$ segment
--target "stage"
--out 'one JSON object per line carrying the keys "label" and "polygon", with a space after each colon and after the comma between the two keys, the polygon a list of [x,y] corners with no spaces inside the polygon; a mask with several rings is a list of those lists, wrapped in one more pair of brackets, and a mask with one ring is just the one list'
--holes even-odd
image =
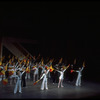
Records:
{"label": "stage", "polygon": [[27,81],[27,87],[22,88],[22,93],[17,93],[15,94],[13,93],[14,85],[11,85],[9,84],[5,86],[0,85],[0,99],[78,99],[93,98],[100,98],[100,84],[98,83],[96,83],[85,81],[82,82],[82,86],[80,87],[76,87],[74,83],[75,82],[72,82],[64,81],[64,85],[63,83],[64,87],[62,88],[57,88],[57,83],[53,84],[50,79],[48,83],[48,88],[50,89],[46,90],[43,90],[45,91],[40,90],[41,82],[40,82],[36,85],[34,86],[32,81],[28,80]]}

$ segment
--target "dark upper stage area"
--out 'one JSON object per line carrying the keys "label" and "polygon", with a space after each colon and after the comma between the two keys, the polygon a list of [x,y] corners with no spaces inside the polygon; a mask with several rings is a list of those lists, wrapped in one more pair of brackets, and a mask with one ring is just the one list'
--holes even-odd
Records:
{"label": "dark upper stage area", "polygon": [[[91,35],[94,37],[92,34],[97,34],[100,33],[99,27],[100,19],[100,2],[98,1],[0,1],[0,35],[7,36],[23,37],[28,38],[32,38],[37,39],[40,35],[42,39],[43,38],[47,38],[51,37],[55,39],[56,39],[59,37],[63,38],[62,34],[64,34],[67,36],[66,39],[68,39],[68,34],[70,37],[71,38],[76,36],[77,37],[83,38],[81,37],[87,37],[87,34],[91,34],[88,38],[91,38]],[[83,35],[76,35],[77,33]]]}

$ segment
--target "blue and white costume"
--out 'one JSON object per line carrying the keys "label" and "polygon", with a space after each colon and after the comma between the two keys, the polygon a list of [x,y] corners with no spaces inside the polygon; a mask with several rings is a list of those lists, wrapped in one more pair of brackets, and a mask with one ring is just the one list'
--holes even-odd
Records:
{"label": "blue and white costume", "polygon": [[36,67],[31,70],[34,70],[34,83],[35,81],[36,77],[38,81],[38,68]]}
{"label": "blue and white costume", "polygon": [[75,86],[76,85],[77,86],[81,86],[81,81],[82,71],[84,68],[85,67],[80,68],[82,69],[75,71],[78,72],[78,76],[76,82]]}
{"label": "blue and white costume", "polygon": [[[41,90],[44,90],[44,87],[47,91],[48,90],[47,81],[47,75],[49,71],[48,69],[46,73],[43,73],[42,78],[41,76],[40,80],[43,79],[42,85],[41,86]],[[45,71],[46,71],[46,70],[45,69]]]}
{"label": "blue and white costume", "polygon": [[[19,88],[19,93],[22,93],[21,89],[22,91],[21,86],[21,78],[24,72],[25,72],[24,70],[21,74],[21,71],[19,75],[16,75],[17,80],[14,90],[14,94],[18,93],[17,92],[18,86]],[[12,77],[13,77],[13,76],[12,75]],[[14,75],[14,77],[15,77],[15,76]]]}

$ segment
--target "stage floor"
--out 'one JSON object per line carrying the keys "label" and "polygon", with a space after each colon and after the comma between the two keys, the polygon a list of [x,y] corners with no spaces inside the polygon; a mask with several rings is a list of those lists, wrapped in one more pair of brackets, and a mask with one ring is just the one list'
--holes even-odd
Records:
{"label": "stage floor", "polygon": [[11,85],[9,84],[5,86],[0,85],[0,100],[1,98],[4,99],[79,99],[84,98],[82,99],[87,98],[100,98],[100,85],[99,83],[95,83],[84,81],[82,82],[82,86],[80,87],[76,87],[74,82],[69,82],[65,81],[63,85],[65,86],[63,88],[59,88],[58,90],[57,85],[57,83],[53,84],[52,83],[49,79],[48,86],[48,88],[50,89],[42,91],[40,90],[41,84],[41,82],[40,82],[36,85],[34,86],[32,81],[28,80],[27,81],[27,87],[23,88],[22,87],[22,92],[21,94],[19,93],[14,94],[13,92],[14,88],[14,85]]}

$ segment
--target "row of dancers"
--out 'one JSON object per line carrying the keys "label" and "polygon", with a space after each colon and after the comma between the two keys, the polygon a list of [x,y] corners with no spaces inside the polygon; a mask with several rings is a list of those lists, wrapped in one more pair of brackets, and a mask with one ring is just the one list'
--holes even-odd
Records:
{"label": "row of dancers", "polygon": [[[55,70],[58,74],[59,72],[59,76],[56,77],[59,77],[58,88],[61,86],[61,87],[65,87],[63,85],[64,75],[65,71],[70,67],[70,64],[66,66],[65,64],[61,64],[62,62],[62,57],[59,61],[59,63],[53,66],[53,59],[50,59],[48,63],[44,64],[44,62],[43,58],[38,62],[37,63],[35,58],[32,63],[32,59],[28,58],[28,57],[23,59],[23,60],[20,61],[19,59],[14,59],[14,57],[13,57],[4,65],[1,64],[0,67],[0,72],[4,71],[6,73],[4,74],[0,74],[0,79],[1,81],[5,79],[9,79],[10,83],[11,83],[14,78],[15,85],[14,92],[15,95],[17,92],[19,86],[19,93],[22,93],[22,83],[24,88],[25,85],[26,87],[26,79],[29,78],[30,80],[30,72],[33,71],[33,82],[34,84],[42,80],[43,80],[41,86],[41,90],[48,89],[48,83],[47,85],[48,81],[47,78],[50,77],[51,73],[53,73]],[[78,74],[78,78],[77,76],[76,84],[74,85],[79,86],[81,86],[81,82],[82,70],[84,69],[85,65],[83,65],[81,69],[81,67],[79,67],[79,70],[71,70],[71,72],[77,72]]]}

